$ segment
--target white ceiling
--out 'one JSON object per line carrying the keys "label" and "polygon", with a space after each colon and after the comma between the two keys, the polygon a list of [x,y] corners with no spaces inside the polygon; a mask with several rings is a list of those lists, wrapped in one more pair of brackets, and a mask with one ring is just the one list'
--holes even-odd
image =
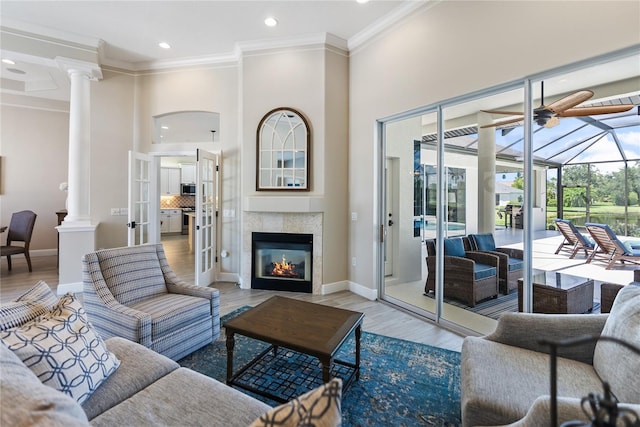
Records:
{"label": "white ceiling", "polygon": [[[16,30],[94,48],[98,52],[100,64],[131,70],[160,69],[170,66],[234,61],[238,56],[238,50],[307,44],[326,40],[345,49],[353,49],[384,29],[425,4],[429,0],[374,0],[361,4],[354,0],[250,1],[239,0],[229,1],[208,0],[192,1],[88,1],[48,1],[2,0],[0,11],[0,25],[5,29]],[[65,101],[69,99],[69,83],[66,74],[55,68],[41,64],[17,53],[0,50],[1,57],[17,60],[15,65],[1,64],[2,92]],[[278,21],[277,27],[268,27],[263,23],[266,17],[275,17]],[[171,44],[171,49],[162,49],[158,45],[161,41]]]}
{"label": "white ceiling", "polygon": [[[424,4],[427,0],[372,0],[364,4],[351,0],[278,1],[25,1],[3,0],[0,14],[2,26],[18,29],[96,47],[102,41],[101,62],[108,65],[124,65],[130,69],[142,69],[165,61],[186,60],[198,58],[224,58],[233,55],[239,43],[293,40],[327,32],[345,41],[357,42],[355,37],[407,10],[411,10]],[[278,19],[278,25],[272,28],[265,26],[264,19],[270,16]],[[158,42],[168,42],[172,47],[167,50],[159,47]]]}

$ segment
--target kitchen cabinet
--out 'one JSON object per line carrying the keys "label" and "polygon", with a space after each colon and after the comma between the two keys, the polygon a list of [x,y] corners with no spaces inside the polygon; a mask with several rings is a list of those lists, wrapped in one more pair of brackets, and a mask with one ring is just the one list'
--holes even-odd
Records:
{"label": "kitchen cabinet", "polygon": [[160,212],[160,233],[182,233],[182,209],[161,209]]}
{"label": "kitchen cabinet", "polygon": [[181,164],[181,182],[184,183],[195,183],[196,181],[196,173],[195,164]]}
{"label": "kitchen cabinet", "polygon": [[161,195],[180,195],[181,191],[180,183],[180,169],[176,168],[161,168]]}

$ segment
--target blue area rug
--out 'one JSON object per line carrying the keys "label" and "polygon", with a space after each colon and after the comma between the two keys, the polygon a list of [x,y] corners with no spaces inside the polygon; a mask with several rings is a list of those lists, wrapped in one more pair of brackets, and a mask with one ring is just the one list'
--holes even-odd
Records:
{"label": "blue area rug", "polygon": [[[460,426],[460,353],[426,345],[367,332],[363,332],[361,339],[361,358],[360,379],[356,381],[344,392],[342,402],[343,426]],[[224,382],[226,378],[226,348],[223,329],[222,338],[180,360],[179,364]],[[263,342],[237,335],[234,353],[234,367],[240,368],[268,346]],[[354,337],[350,337],[338,353],[338,359],[352,360],[355,348]],[[250,308],[245,306],[221,318],[222,325],[227,320]],[[279,404],[266,398],[255,395],[253,396],[273,406]]]}

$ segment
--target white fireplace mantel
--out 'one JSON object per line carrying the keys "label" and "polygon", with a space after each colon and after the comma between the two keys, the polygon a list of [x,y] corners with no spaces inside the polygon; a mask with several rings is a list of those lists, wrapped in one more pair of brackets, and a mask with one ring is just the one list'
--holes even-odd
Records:
{"label": "white fireplace mantel", "polygon": [[281,213],[285,212],[294,213],[304,213],[325,212],[327,207],[325,197],[295,196],[278,196],[267,195],[263,196],[253,196],[245,197],[243,206],[243,210],[247,212],[268,212]]}

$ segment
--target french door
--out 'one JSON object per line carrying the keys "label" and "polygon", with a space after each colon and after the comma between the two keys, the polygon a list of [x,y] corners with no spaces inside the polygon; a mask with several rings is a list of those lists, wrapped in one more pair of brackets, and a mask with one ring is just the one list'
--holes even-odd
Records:
{"label": "french door", "polygon": [[219,155],[198,149],[196,157],[196,197],[195,218],[196,222],[195,231],[195,251],[196,285],[207,286],[215,281],[217,269],[217,248],[219,188],[218,176],[219,172]]}
{"label": "french door", "polygon": [[149,243],[156,243],[160,241],[159,230],[158,211],[155,207],[159,206],[158,183],[157,175],[158,169],[158,159],[147,154],[129,151],[128,224],[128,246],[139,245]]}

